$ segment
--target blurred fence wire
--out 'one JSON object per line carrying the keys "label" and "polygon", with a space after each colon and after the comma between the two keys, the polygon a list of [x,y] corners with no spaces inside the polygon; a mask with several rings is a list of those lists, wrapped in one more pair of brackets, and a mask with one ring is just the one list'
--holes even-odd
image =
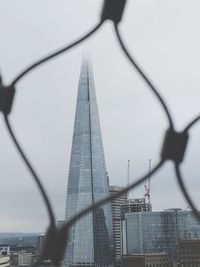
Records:
{"label": "blurred fence wire", "polygon": [[[10,84],[6,86],[0,77],[0,110],[3,114],[6,127],[10,136],[20,155],[28,169],[38,188],[43,198],[49,217],[49,226],[47,231],[45,244],[38,261],[37,265],[42,265],[42,263],[46,258],[51,260],[55,266],[59,266],[63,258],[68,235],[69,228],[78,220],[90,212],[93,211],[103,204],[110,201],[136,187],[142,183],[150,176],[152,177],[165,163],[166,161],[171,160],[174,164],[174,169],[179,187],[185,199],[199,222],[200,222],[200,214],[195,204],[189,194],[183,181],[180,166],[183,160],[186,150],[190,130],[200,119],[200,114],[189,123],[181,132],[177,132],[174,126],[174,123],[166,102],[162,97],[159,91],[155,87],[150,79],[131,55],[127,49],[119,30],[119,25],[121,21],[127,0],[104,0],[102,11],[99,23],[93,27],[90,31],[71,44],[67,45],[51,54],[35,62],[26,68],[17,75]],[[148,173],[136,181],[114,195],[105,198],[89,206],[73,217],[60,229],[56,229],[55,217],[48,197],[39,177],[27,157],[16,138],[9,119],[14,98],[16,87],[23,77],[36,69],[43,64],[77,46],[96,33],[107,20],[112,20],[114,27],[114,31],[118,42],[121,49],[133,68],[152,92],[157,100],[160,104],[166,116],[168,123],[168,130],[166,131],[164,141],[161,145],[160,162],[152,169],[150,174]]]}

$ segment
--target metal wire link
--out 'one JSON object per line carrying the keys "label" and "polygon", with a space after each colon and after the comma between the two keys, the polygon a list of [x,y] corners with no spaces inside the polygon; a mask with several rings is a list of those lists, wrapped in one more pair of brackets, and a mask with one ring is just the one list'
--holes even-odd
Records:
{"label": "metal wire link", "polygon": [[[149,177],[149,172],[135,182],[129,185],[129,186],[112,196],[109,196],[95,203],[83,210],[73,217],[58,231],[55,225],[55,219],[51,204],[44,188],[42,185],[41,181],[22,149],[11,127],[8,116],[2,109],[0,109],[4,114],[4,119],[5,125],[12,140],[35,182],[42,196],[49,215],[50,225],[47,232],[48,240],[40,257],[40,262],[36,265],[41,265],[47,254],[55,266],[59,266],[64,254],[64,251],[67,240],[68,232],[71,226],[87,214],[100,206],[137,187]],[[76,41],[58,50],[32,64],[26,68],[16,76],[8,87],[13,88],[23,77],[43,64],[76,46],[94,34],[102,25],[107,19],[111,19],[114,25],[114,29],[119,45],[132,66],[137,72],[152,92],[157,100],[160,104],[167,118],[169,125],[169,131],[175,132],[173,120],[166,103],[158,90],[153,84],[145,73],[128,51],[120,34],[118,27],[119,22],[121,21],[125,5],[127,0],[105,0],[104,3],[100,22],[87,33]],[[180,166],[182,160],[178,161],[171,157],[161,157],[160,161],[153,169],[150,174],[151,177],[163,166],[166,161],[170,159],[174,162],[174,168],[176,175],[177,182],[184,197],[194,213],[198,221],[200,222],[200,214],[190,196],[184,184],[181,173]],[[199,115],[189,123],[182,132],[189,137],[188,132],[200,119],[200,115]],[[4,104],[1,94],[1,87],[0,88],[0,103]],[[183,157],[185,152],[186,144],[183,150],[181,157]],[[56,249],[52,249],[53,244],[56,246]],[[166,146],[169,148],[169,141]],[[5,86],[1,86],[4,90]]]}

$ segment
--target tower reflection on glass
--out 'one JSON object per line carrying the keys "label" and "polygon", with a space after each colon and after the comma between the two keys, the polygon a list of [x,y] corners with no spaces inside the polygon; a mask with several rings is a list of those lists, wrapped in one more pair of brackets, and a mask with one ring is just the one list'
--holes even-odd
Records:
{"label": "tower reflection on glass", "polygon": [[[82,64],[78,90],[77,102],[74,127],[72,146],[68,180],[66,207],[66,220],[84,208],[109,194],[108,180],[105,163],[98,110],[96,99],[94,82],[92,70],[89,62],[85,61]],[[113,236],[111,206],[107,203],[96,210],[90,213],[73,225],[70,231],[65,257],[65,264],[68,266],[97,266],[101,267],[108,266],[114,266],[113,245]]]}

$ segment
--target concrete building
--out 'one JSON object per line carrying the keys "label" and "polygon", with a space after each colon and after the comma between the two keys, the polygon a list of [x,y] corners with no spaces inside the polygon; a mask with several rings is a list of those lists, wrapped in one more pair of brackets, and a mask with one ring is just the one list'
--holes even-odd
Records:
{"label": "concrete building", "polygon": [[121,266],[124,267],[145,267],[145,259],[143,255],[126,255],[122,256],[122,262]]}
{"label": "concrete building", "polygon": [[179,266],[182,267],[189,267],[193,266],[198,267],[200,266],[200,239],[194,239],[190,240],[180,240],[179,243]]}
{"label": "concrete building", "polygon": [[124,256],[122,258],[122,267],[171,267],[173,266],[169,256],[165,253],[152,253],[150,254],[136,254]]}
{"label": "concrete building", "polygon": [[3,267],[9,267],[10,265],[10,256],[0,256],[0,266]]}
{"label": "concrete building", "polygon": [[145,267],[145,259],[143,255],[126,255],[122,256],[122,258],[121,262],[122,262],[121,266],[124,267]]}
{"label": "concrete building", "polygon": [[33,256],[32,253],[27,252],[23,251],[20,251],[18,254],[18,266],[31,266],[33,262],[32,257]]}
{"label": "concrete building", "polygon": [[173,263],[170,257],[167,253],[151,253],[149,254],[144,254],[145,260],[145,267],[172,267],[173,265]]}
{"label": "concrete building", "polygon": [[[124,194],[120,196],[111,201],[112,212],[113,230],[114,240],[115,254],[116,266],[120,265],[121,263],[122,248],[121,243],[121,206],[126,204],[127,202],[127,194]],[[115,186],[111,186],[109,187],[110,195],[113,195],[123,189],[122,187]]]}
{"label": "concrete building", "polygon": [[45,234],[40,234],[38,235],[37,246],[37,250],[38,254],[40,254],[43,248],[45,240]]}
{"label": "concrete building", "polygon": [[10,254],[10,246],[6,244],[0,244],[0,256],[9,256]]}

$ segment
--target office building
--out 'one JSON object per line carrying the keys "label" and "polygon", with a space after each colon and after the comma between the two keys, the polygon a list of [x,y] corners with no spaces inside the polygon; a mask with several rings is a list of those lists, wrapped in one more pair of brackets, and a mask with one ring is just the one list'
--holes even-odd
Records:
{"label": "office building", "polygon": [[[95,93],[95,88],[93,76],[90,64],[85,61],[82,65],[79,83],[75,119],[73,137],[71,155],[69,170],[68,181],[66,205],[66,221],[70,218],[86,207],[109,194],[108,180],[104,156],[99,117]],[[71,227],[67,244],[65,258],[65,264],[68,266],[97,266],[101,267],[108,266],[113,266],[114,257],[113,246],[113,233],[111,205],[107,203],[82,218]]]}
{"label": "office building", "polygon": [[39,255],[41,253],[44,246],[45,240],[45,234],[40,234],[38,235],[37,244],[37,251]]}
{"label": "office building", "polygon": [[167,253],[148,253],[150,254],[145,254],[143,255],[145,259],[145,267],[154,267],[152,266],[159,267],[172,267],[173,265],[173,263],[170,257]]}
{"label": "office building", "polygon": [[125,220],[125,216],[127,213],[140,212],[150,212],[152,211],[152,207],[151,203],[147,202],[145,198],[138,198],[136,199],[128,199],[126,203],[127,204],[122,205],[121,208],[121,238],[122,250],[122,254],[125,255],[127,254],[127,242],[125,236],[126,238],[126,231]]}
{"label": "office building", "polygon": [[145,267],[145,257],[142,255],[126,255],[122,256],[122,262],[121,266],[124,267]]}
{"label": "office building", "polygon": [[32,261],[33,255],[33,254],[29,252],[24,251],[20,251],[19,253],[18,251],[18,266],[32,266],[33,260]]}
{"label": "office building", "polygon": [[2,267],[6,267],[10,266],[10,246],[6,244],[1,244],[0,247],[0,266]]}
{"label": "office building", "polygon": [[[125,205],[127,202],[127,194],[123,194],[111,201],[112,213],[113,229],[114,239],[115,257],[116,263],[115,261],[116,266],[120,265],[121,263],[122,248],[121,247],[121,206]],[[115,186],[111,186],[109,187],[110,195],[113,195],[123,189],[122,187]]]}
{"label": "office building", "polygon": [[182,267],[186,267],[195,266],[199,267],[200,265],[200,239],[190,239],[192,240],[186,239],[188,240],[180,240],[179,243],[179,266]]}
{"label": "office building", "polygon": [[122,267],[173,267],[172,262],[168,254],[164,253],[150,253],[148,254],[136,254],[124,256],[122,258]]}
{"label": "office building", "polygon": [[122,253],[130,255],[133,254],[157,253],[164,252],[170,255],[173,259],[177,260],[178,256],[178,246],[180,239],[196,239],[200,238],[200,226],[198,222],[191,211],[185,211],[178,209],[173,209],[160,212],[142,212],[128,213],[125,215],[125,219],[123,223],[123,243],[125,247]]}

